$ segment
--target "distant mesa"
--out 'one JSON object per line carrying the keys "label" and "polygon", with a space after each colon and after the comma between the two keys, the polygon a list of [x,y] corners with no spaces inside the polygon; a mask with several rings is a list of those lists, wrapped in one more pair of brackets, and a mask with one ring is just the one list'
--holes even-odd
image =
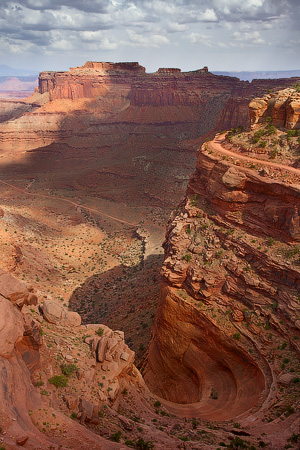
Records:
{"label": "distant mesa", "polygon": [[170,74],[177,73],[181,73],[181,69],[179,68],[159,68],[157,72],[157,73],[161,74],[160,73],[166,74],[164,73],[172,73]]}
{"label": "distant mesa", "polygon": [[[146,71],[145,67],[141,66],[138,62],[119,62],[115,63],[109,62],[96,62],[88,61],[81,67],[76,67],[76,69],[86,68],[89,69],[100,70],[106,72],[111,72],[109,71],[118,72],[124,72],[128,71],[133,72],[145,73]],[[73,70],[75,69],[70,69]]]}
{"label": "distant mesa", "polygon": [[[179,68],[159,68],[157,72],[155,73],[160,74],[179,74],[181,73],[181,69]],[[209,67],[205,66],[201,69],[199,69],[192,72],[194,73],[208,73],[208,68]]]}
{"label": "distant mesa", "polygon": [[[39,86],[38,91],[41,95],[47,92],[50,94],[50,100],[63,99],[69,99],[74,100],[82,98],[95,98],[103,95],[107,87],[113,84],[121,86],[127,85],[132,91],[131,100],[131,104],[136,104],[140,105],[140,101],[148,105],[159,106],[166,104],[174,104],[174,99],[170,93],[165,93],[166,86],[162,84],[162,77],[167,77],[167,83],[169,83],[169,75],[173,75],[179,79],[184,80],[187,73],[197,80],[199,76],[207,75],[214,76],[208,72],[208,67],[206,66],[201,69],[190,72],[183,72],[178,68],[160,68],[156,73],[146,73],[146,69],[137,62],[100,62],[88,61],[82,66],[78,66],[62,72],[48,71],[41,72],[39,76]],[[137,100],[136,90],[139,90],[139,98],[141,89],[148,92],[145,98]],[[157,93],[155,101],[148,99],[149,94],[153,93],[153,88]],[[173,90],[176,88],[168,86],[167,90]]]}

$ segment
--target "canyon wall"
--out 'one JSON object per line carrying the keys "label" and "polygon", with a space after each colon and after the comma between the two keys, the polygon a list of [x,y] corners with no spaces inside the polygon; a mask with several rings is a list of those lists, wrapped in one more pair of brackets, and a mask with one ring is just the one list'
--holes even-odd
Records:
{"label": "canyon wall", "polygon": [[[170,218],[164,243],[165,259],[162,270],[162,284],[159,304],[153,329],[145,375],[145,379],[149,386],[156,394],[170,402],[170,410],[176,409],[172,403],[188,404],[185,410],[209,419],[228,419],[244,413],[258,415],[270,419],[281,379],[294,377],[289,372],[299,371],[300,309],[299,305],[300,283],[299,256],[300,228],[300,171],[298,177],[299,183],[293,185],[273,179],[272,172],[262,177],[260,172],[250,169],[251,159],[246,164],[236,156],[229,157],[216,152],[214,146],[208,142],[198,152],[196,170],[190,179],[186,197]],[[288,356],[283,364],[285,349]]]}
{"label": "canyon wall", "polygon": [[[110,128],[109,134],[119,134],[118,128],[122,127],[122,134],[132,139],[133,129],[136,136],[149,139],[149,135],[157,133],[153,128],[162,127],[157,134],[167,136],[167,140],[181,146],[183,141],[201,139],[211,131],[226,129],[240,125],[249,126],[247,106],[251,98],[261,95],[268,89],[276,89],[292,85],[291,79],[269,80],[254,80],[250,83],[232,77],[212,75],[206,68],[191,72],[182,72],[178,69],[163,68],[152,74],[145,73],[145,68],[136,63],[111,63],[87,62],[84,66],[73,68],[66,72],[40,72],[37,91],[26,101],[28,109],[17,115],[18,120],[12,120],[10,115],[0,128],[0,142],[4,149],[31,149],[45,146],[55,142],[59,143],[74,140],[74,130],[80,144],[83,140],[86,146],[94,146],[97,137],[107,134],[106,128]],[[7,109],[7,103],[0,101],[0,111]],[[136,130],[136,125],[142,125],[148,128]],[[16,103],[16,111],[20,109]]]}
{"label": "canyon wall", "polygon": [[[0,128],[0,142],[6,158],[11,161],[10,152],[30,165],[23,169],[29,172],[34,165],[45,171],[55,165],[55,173],[61,168],[63,176],[84,165],[89,161],[92,168],[85,176],[85,180],[95,177],[95,170],[108,171],[131,177],[132,182],[127,192],[147,192],[145,200],[154,199],[159,206],[175,205],[184,194],[188,177],[194,168],[196,148],[213,132],[241,125],[250,126],[247,106],[251,98],[262,94],[265,90],[289,86],[293,81],[289,79],[275,80],[255,80],[251,83],[229,77],[212,75],[206,68],[191,72],[182,72],[177,69],[163,68],[152,74],[146,73],[144,68],[137,63],[112,63],[88,62],[84,66],[71,69],[67,72],[42,72],[39,77],[39,87],[22,108],[16,102],[8,116],[7,111],[7,102],[0,102],[0,115],[3,119]],[[118,192],[113,201],[120,201]],[[149,178],[145,184],[145,170]],[[113,188],[107,195],[112,196]]]}

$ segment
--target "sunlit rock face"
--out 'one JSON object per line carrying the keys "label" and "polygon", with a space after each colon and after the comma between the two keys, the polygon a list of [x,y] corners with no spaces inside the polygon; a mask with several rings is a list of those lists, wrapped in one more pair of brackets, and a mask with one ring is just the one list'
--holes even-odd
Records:
{"label": "sunlit rock face", "polygon": [[266,120],[271,120],[272,124],[277,127],[287,129],[300,129],[300,92],[293,88],[288,88],[278,92],[270,93],[262,97],[253,99],[250,104],[250,119],[251,127],[254,128],[259,125],[266,123]]}
{"label": "sunlit rock face", "polygon": [[[190,179],[185,199],[171,215],[164,244],[165,259],[162,271],[162,283],[159,304],[153,329],[145,375],[145,380],[153,392],[170,402],[184,404],[180,411],[191,417],[197,415],[211,419],[229,419],[243,413],[263,411],[276,390],[274,384],[284,366],[280,366],[280,347],[285,347],[291,335],[299,335],[299,308],[300,274],[298,261],[300,193],[299,185],[293,185],[263,177],[233,158],[229,159],[213,153],[208,144],[204,144],[198,155],[196,170]],[[292,343],[295,361],[299,359],[299,347]],[[171,405],[170,410],[176,411],[178,406]]]}

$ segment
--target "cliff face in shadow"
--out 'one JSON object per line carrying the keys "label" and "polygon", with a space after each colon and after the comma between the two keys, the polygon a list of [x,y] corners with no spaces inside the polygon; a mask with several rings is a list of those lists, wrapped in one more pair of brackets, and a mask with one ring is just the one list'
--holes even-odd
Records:
{"label": "cliff face in shadow", "polygon": [[251,83],[230,77],[213,75],[205,69],[183,73],[179,70],[161,69],[152,74],[147,74],[144,68],[137,63],[88,63],[83,66],[71,69],[67,72],[42,72],[39,77],[39,88],[25,103],[0,101],[0,140],[2,151],[2,160],[6,173],[21,169],[24,177],[35,177],[37,172],[44,174],[51,170],[57,180],[46,180],[46,189],[52,189],[51,183],[64,187],[71,186],[77,191],[82,189],[95,191],[104,198],[117,202],[133,203],[138,192],[144,203],[168,209],[167,213],[179,202],[185,192],[188,178],[195,165],[195,151],[210,133],[240,125],[249,126],[248,107],[249,100],[261,94],[267,90],[291,85],[291,79],[271,80],[255,80]]}

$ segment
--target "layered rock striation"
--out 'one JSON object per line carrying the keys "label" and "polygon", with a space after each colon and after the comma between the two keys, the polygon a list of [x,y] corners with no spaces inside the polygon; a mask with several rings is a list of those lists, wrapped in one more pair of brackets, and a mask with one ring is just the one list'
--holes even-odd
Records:
{"label": "layered rock striation", "polygon": [[176,69],[163,68],[152,74],[146,73],[144,68],[137,63],[112,63],[88,62],[84,66],[73,68],[65,72],[42,72],[39,77],[39,86],[35,93],[21,106],[17,103],[0,102],[0,115],[3,119],[0,128],[0,141],[8,171],[13,169],[11,150],[15,161],[21,161],[16,170],[24,172],[24,177],[29,176],[35,177],[37,171],[46,172],[50,169],[64,179],[70,173],[69,185],[82,186],[82,181],[76,174],[81,172],[84,165],[84,184],[99,177],[104,172],[115,173],[119,176],[126,175],[126,192],[130,192],[130,198],[123,199],[124,191],[120,192],[116,189],[114,180],[105,180],[101,195],[118,202],[121,198],[127,203],[131,202],[135,192],[143,192],[144,201],[162,205],[166,208],[171,204],[176,204],[185,192],[187,179],[195,165],[195,150],[213,131],[226,129],[240,125],[249,126],[248,107],[249,100],[271,89],[290,86],[291,79],[273,80],[255,80],[251,83],[230,77],[213,75],[206,68],[190,72],[182,72]]}
{"label": "layered rock striation", "polygon": [[[146,381],[153,392],[167,400],[170,410],[216,420],[251,415],[272,421],[280,382],[290,370],[299,374],[299,303],[300,285],[299,252],[300,170],[298,176],[298,185],[272,179],[272,167],[262,176],[251,161],[232,153],[231,157],[220,149],[220,138],[217,146],[214,142],[206,144],[198,151],[196,171],[190,179],[186,198],[171,216],[164,244],[165,253],[160,300],[153,330],[145,376]],[[173,403],[182,403],[181,407]]]}
{"label": "layered rock striation", "polygon": [[[183,141],[201,138],[213,130],[219,130],[249,124],[247,104],[251,98],[263,94],[266,90],[291,86],[291,79],[271,80],[254,80],[250,83],[232,77],[212,75],[207,68],[190,72],[182,72],[178,69],[163,68],[152,74],[146,73],[145,68],[136,63],[119,63],[87,62],[84,66],[73,68],[65,72],[41,72],[39,76],[38,87],[32,97],[28,98],[24,106],[17,102],[0,101],[0,114],[3,118],[0,130],[0,141],[3,149],[30,149],[47,146],[52,143],[71,143],[74,147],[74,129],[78,142],[86,147],[95,147],[95,141],[101,138],[105,145],[112,145],[111,139],[107,142],[107,133],[117,136],[121,133],[129,138],[142,139],[153,133],[160,141],[165,134],[168,139],[168,144],[174,143],[178,146]],[[154,125],[157,131],[153,130]]]}

